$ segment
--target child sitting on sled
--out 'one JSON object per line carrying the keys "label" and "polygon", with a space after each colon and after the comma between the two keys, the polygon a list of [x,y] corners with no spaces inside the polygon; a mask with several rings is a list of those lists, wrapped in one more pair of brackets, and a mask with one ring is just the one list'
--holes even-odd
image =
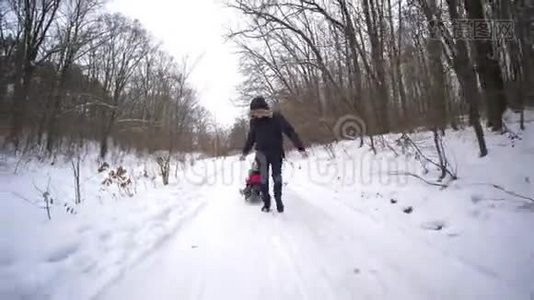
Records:
{"label": "child sitting on sled", "polygon": [[250,169],[249,170],[245,188],[241,190],[241,194],[245,195],[245,200],[252,201],[260,200],[260,196],[261,176],[258,161],[254,160]]}

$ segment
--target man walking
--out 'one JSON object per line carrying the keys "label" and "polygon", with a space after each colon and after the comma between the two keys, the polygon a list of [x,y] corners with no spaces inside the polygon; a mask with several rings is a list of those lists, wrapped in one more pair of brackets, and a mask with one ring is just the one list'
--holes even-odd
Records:
{"label": "man walking", "polygon": [[281,173],[282,167],[282,161],[284,157],[283,142],[283,138],[282,133],[288,137],[303,156],[307,156],[304,146],[297,134],[289,122],[280,113],[271,111],[268,104],[263,97],[255,97],[250,104],[250,126],[247,138],[241,158],[242,161],[255,144],[256,154],[256,158],[260,165],[260,170],[262,182],[261,185],[262,197],[264,204],[261,211],[270,212],[269,178],[269,167],[271,167],[274,184],[274,196],[278,212],[284,212],[284,207],[282,200],[282,177]]}

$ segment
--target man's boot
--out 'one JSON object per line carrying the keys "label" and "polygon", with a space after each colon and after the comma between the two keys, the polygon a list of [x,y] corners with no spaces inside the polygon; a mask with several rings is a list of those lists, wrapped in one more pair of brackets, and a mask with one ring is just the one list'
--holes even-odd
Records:
{"label": "man's boot", "polygon": [[263,212],[269,212],[270,210],[270,195],[268,194],[266,195],[261,195],[263,196],[263,200],[264,204],[261,210]]}
{"label": "man's boot", "polygon": [[280,174],[273,176],[274,182],[274,196],[277,208],[277,211],[281,213],[284,212],[284,206],[282,200],[282,179],[281,174]]}

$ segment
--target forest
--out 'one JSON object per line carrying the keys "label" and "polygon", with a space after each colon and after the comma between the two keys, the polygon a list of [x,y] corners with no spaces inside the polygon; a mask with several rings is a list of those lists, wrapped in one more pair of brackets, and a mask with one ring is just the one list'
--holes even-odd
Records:
{"label": "forest", "polygon": [[99,143],[101,157],[105,158],[111,143],[121,149],[148,150],[191,151],[195,149],[211,149],[210,142],[209,112],[199,105],[195,90],[189,85],[188,78],[190,70],[187,60],[174,58],[162,49],[161,45],[143,26],[140,22],[117,13],[112,14],[105,12],[102,0],[26,0],[1,1],[0,12],[0,101],[4,146],[10,150],[49,156],[59,153],[75,152],[89,140]]}
{"label": "forest", "polygon": [[[472,127],[482,157],[488,153],[483,131],[484,126],[501,133],[525,129],[523,116],[518,128],[510,128],[502,121],[506,108],[521,113],[534,103],[534,5],[533,1],[435,0],[364,0],[358,1],[336,0],[253,1],[239,0],[229,4],[248,18],[246,24],[229,33],[241,49],[243,73],[248,77],[241,90],[246,99],[260,91],[276,101],[281,109],[294,119],[309,143],[325,144],[345,135],[336,133],[336,122],[344,115],[353,115],[355,131],[348,132],[348,138],[366,137],[370,146],[374,149],[374,138],[386,133],[406,133],[418,129],[434,131],[437,139],[448,128]],[[234,130],[239,131],[246,123],[237,123]]]}
{"label": "forest", "polygon": [[[227,38],[236,45],[241,59],[241,71],[246,79],[240,86],[238,103],[248,103],[254,95],[264,95],[293,121],[307,144],[325,144],[346,138],[359,140],[376,151],[375,143],[385,133],[407,133],[421,129],[433,131],[438,141],[446,128],[472,127],[482,157],[488,153],[483,130],[486,126],[495,132],[505,133],[525,129],[523,117],[518,128],[512,128],[502,121],[506,109],[521,113],[534,103],[534,7],[532,1],[436,0],[334,0],[232,0],[225,4],[243,16],[242,24],[229,30]],[[243,145],[248,123],[246,117],[237,119],[232,128],[225,128],[213,122],[212,114],[199,104],[197,93],[188,80],[193,65],[184,58],[176,58],[164,51],[160,43],[138,21],[117,13],[106,13],[102,0],[2,0],[0,6],[0,95],[1,127],[4,149],[48,156],[75,150],[90,141],[98,142],[101,158],[105,157],[111,144],[120,148],[139,151],[197,151],[212,155],[223,155],[238,149]],[[338,123],[348,115],[356,129],[339,133]]]}

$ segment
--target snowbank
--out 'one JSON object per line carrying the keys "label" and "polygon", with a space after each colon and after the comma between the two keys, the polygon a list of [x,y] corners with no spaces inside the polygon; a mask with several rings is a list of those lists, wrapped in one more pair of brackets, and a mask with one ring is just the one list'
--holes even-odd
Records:
{"label": "snowbank", "polygon": [[[74,180],[70,163],[60,159],[54,166],[32,160],[20,162],[11,157],[5,158],[1,175],[0,188],[2,201],[0,235],[0,299],[41,299],[45,298],[64,299],[88,299],[130,266],[160,245],[179,228],[184,219],[192,216],[207,197],[186,182],[180,183],[173,177],[170,185],[163,187],[154,160],[150,157],[140,158],[128,155],[110,167],[124,166],[132,180],[128,193],[114,183],[109,186],[101,185],[110,170],[97,173],[98,163],[87,158],[81,165],[81,184],[82,204],[74,205]],[[51,221],[47,216],[43,194],[47,190],[51,199],[50,207]],[[18,163],[17,175],[12,173]]]}
{"label": "snowbank", "polygon": [[[534,294],[534,237],[531,232],[534,225],[534,132],[531,127],[522,133],[514,127],[520,137],[512,139],[508,134],[484,133],[490,152],[487,157],[479,158],[474,134],[471,129],[446,132],[445,141],[448,156],[459,177],[445,188],[433,186],[413,177],[393,176],[389,174],[407,172],[414,173],[435,182],[439,175],[438,169],[429,167],[428,173],[423,172],[420,164],[413,157],[399,156],[386,149],[375,155],[371,153],[368,147],[358,148],[358,142],[341,142],[334,147],[335,158],[321,147],[313,148],[314,157],[310,160],[302,160],[296,153],[292,153],[288,160],[286,176],[289,185],[304,198],[312,199],[324,206],[336,206],[339,213],[348,210],[356,212],[359,218],[368,218],[385,227],[391,232],[401,232],[409,240],[422,248],[430,247],[451,258],[453,262],[468,266],[509,285],[527,299]],[[432,136],[428,132],[410,135],[425,145],[425,153],[432,155],[433,151]],[[419,253],[404,253],[398,248],[396,262],[416,263]],[[392,143],[401,135],[388,135],[386,140]],[[386,240],[392,236],[381,236],[377,239]],[[468,284],[472,278],[460,278]],[[440,263],[436,262],[435,267],[438,274]],[[414,257],[409,260],[405,255]]]}

